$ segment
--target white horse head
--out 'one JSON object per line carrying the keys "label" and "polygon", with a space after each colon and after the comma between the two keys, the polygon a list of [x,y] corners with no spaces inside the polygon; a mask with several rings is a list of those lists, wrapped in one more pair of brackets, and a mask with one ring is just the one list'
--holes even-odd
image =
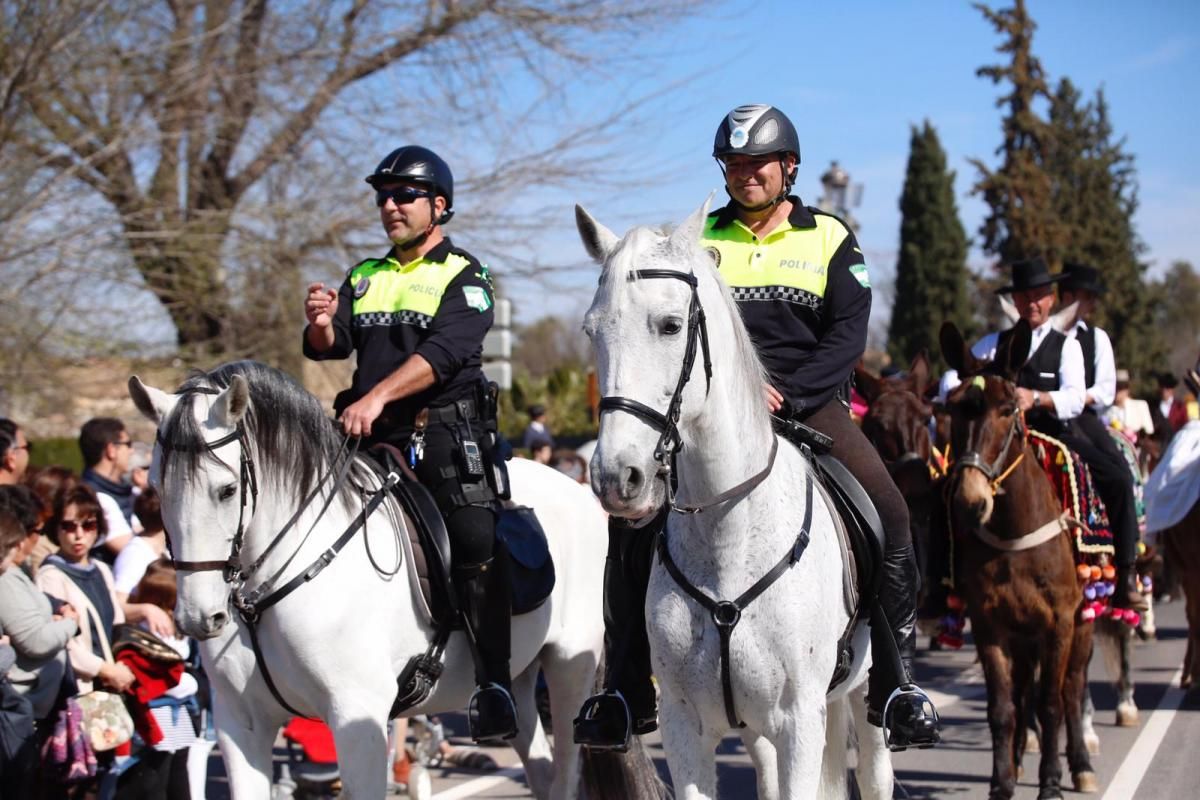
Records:
{"label": "white horse head", "polygon": [[[600,284],[584,326],[596,349],[602,411],[623,411],[603,414],[598,442],[591,464],[591,486],[612,515],[635,519],[653,514],[666,500],[666,481],[655,479],[666,471],[663,447],[669,447],[674,421],[681,445],[705,436],[705,415],[738,394],[734,407],[745,410],[748,425],[759,422],[765,447],[771,435],[761,394],[762,368],[743,326],[735,323],[738,313],[710,255],[699,245],[710,199],[669,234],[645,227],[634,228],[621,240],[577,205],[577,224],[586,250],[602,267]],[[688,476],[680,475],[680,492],[703,493],[709,487],[695,484],[696,472],[691,486],[684,486]],[[706,364],[711,355],[713,365],[721,361],[720,383],[713,382]],[[674,399],[678,404],[678,420],[668,420]],[[609,404],[616,399],[624,403],[619,409]]]}
{"label": "white horse head", "polygon": [[318,402],[283,373],[253,362],[235,362],[187,380],[173,395],[144,384],[135,376],[129,379],[129,392],[139,411],[159,427],[150,479],[161,495],[163,521],[179,571],[176,618],[182,631],[200,640],[217,636],[230,620],[231,602],[236,586],[239,554],[243,564],[261,552],[277,521],[298,505],[296,497],[306,497],[340,445]]}

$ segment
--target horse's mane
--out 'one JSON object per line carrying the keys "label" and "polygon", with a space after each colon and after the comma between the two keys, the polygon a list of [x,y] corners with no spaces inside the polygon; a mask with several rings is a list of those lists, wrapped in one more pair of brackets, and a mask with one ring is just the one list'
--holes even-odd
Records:
{"label": "horse's mane", "polygon": [[[250,403],[244,419],[246,435],[254,450],[261,480],[298,498],[307,497],[329,465],[333,464],[343,444],[318,400],[284,372],[257,362],[239,361],[224,364],[208,372],[196,372],[177,388],[176,393],[183,395],[160,429],[164,475],[173,463],[188,481],[195,475],[201,459],[213,455],[204,445],[205,439],[194,410],[198,389],[209,388],[220,390],[227,388],[236,374],[244,377],[249,387]],[[343,500],[350,501],[357,490],[354,481],[347,481],[339,491]]]}
{"label": "horse's mane", "polygon": [[[623,279],[613,280],[614,275],[624,276],[633,270],[659,266],[687,271],[690,267],[700,278],[702,287],[704,274],[710,276],[718,288],[726,314],[730,320],[733,334],[732,345],[734,349],[733,363],[742,371],[743,380],[731,385],[748,387],[751,394],[743,399],[751,414],[766,421],[767,413],[765,405],[762,401],[762,385],[768,381],[767,375],[729,288],[721,277],[716,265],[697,244],[683,247],[670,241],[671,226],[639,226],[630,230],[604,263],[600,282],[609,284],[608,289],[615,294],[632,282]],[[729,381],[728,376],[714,376],[714,380]],[[706,309],[711,323],[714,309]],[[697,367],[701,364],[698,356]]]}

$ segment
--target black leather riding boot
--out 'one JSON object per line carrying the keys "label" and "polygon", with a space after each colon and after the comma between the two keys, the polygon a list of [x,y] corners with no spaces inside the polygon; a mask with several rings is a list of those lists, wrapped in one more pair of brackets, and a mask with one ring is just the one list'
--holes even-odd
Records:
{"label": "black leather riding boot", "polygon": [[1135,563],[1117,567],[1112,603],[1115,608],[1130,608],[1140,613],[1144,613],[1149,610],[1149,602],[1142,593],[1138,581]]}
{"label": "black leather riding boot", "polygon": [[610,543],[605,569],[604,600],[606,666],[603,691],[586,700],[574,722],[574,742],[593,748],[624,751],[628,748],[631,736],[649,733],[657,728],[657,699],[651,676],[650,654],[645,615],[645,601],[655,540],[666,519],[665,512],[641,529],[631,528],[616,520],[610,522],[609,531]]}
{"label": "black leather riding boot", "polygon": [[883,573],[876,605],[871,614],[872,665],[869,677],[868,700],[868,720],[885,728],[885,739],[892,750],[903,750],[910,746],[927,747],[939,742],[938,719],[933,704],[913,680],[913,660],[915,652],[915,602],[920,580],[912,547],[910,543],[901,549],[887,551],[884,556]]}
{"label": "black leather riding boot", "polygon": [[508,554],[498,549],[496,556],[482,563],[463,566],[454,570],[462,607],[474,651],[477,689],[469,702],[468,719],[471,736],[477,742],[511,739],[517,734],[517,713],[511,693],[511,678],[509,668],[511,644],[511,606],[510,563]]}

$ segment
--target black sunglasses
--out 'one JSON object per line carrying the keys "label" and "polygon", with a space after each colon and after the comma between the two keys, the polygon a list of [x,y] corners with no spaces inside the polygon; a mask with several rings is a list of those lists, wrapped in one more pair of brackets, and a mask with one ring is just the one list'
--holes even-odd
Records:
{"label": "black sunglasses", "polygon": [[377,189],[375,197],[376,205],[383,208],[389,198],[398,206],[406,204],[418,199],[431,197],[432,193],[426,190],[405,186],[388,189]]}
{"label": "black sunglasses", "polygon": [[10,449],[14,450],[18,450],[22,449],[26,450],[28,454],[32,454],[34,451],[34,446],[32,442],[28,442],[24,445],[13,445]]}
{"label": "black sunglasses", "polygon": [[58,527],[60,532],[72,534],[79,530],[86,532],[92,532],[98,530],[98,521],[96,517],[90,517],[82,520],[60,520]]}

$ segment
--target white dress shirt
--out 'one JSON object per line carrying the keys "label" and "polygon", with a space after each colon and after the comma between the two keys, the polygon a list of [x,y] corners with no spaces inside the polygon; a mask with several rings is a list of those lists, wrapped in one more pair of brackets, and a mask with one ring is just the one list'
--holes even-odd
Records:
{"label": "white dress shirt", "polygon": [[[1085,385],[1084,361],[1080,344],[1072,337],[1068,337],[1064,343],[1058,372],[1059,390],[1041,393],[1050,396],[1057,416],[1064,421],[1078,416],[1084,408],[1087,390]],[[999,333],[990,333],[981,338],[972,348],[971,352],[975,357],[989,362],[995,357]],[[943,403],[947,395],[961,383],[956,371],[952,369],[944,374],[939,385],[939,396]],[[1029,356],[1033,356],[1045,340],[1047,334],[1055,328],[1048,322],[1033,330]]]}
{"label": "white dress shirt", "polygon": [[[1115,358],[1110,339],[1103,329],[1093,325],[1095,350],[1094,357],[1094,383],[1086,388],[1086,392],[1091,395],[1094,401],[1091,405],[1096,412],[1102,414],[1114,401],[1116,385],[1116,377]],[[1071,339],[1075,339],[1077,333],[1086,324],[1080,319],[1067,335]]]}

